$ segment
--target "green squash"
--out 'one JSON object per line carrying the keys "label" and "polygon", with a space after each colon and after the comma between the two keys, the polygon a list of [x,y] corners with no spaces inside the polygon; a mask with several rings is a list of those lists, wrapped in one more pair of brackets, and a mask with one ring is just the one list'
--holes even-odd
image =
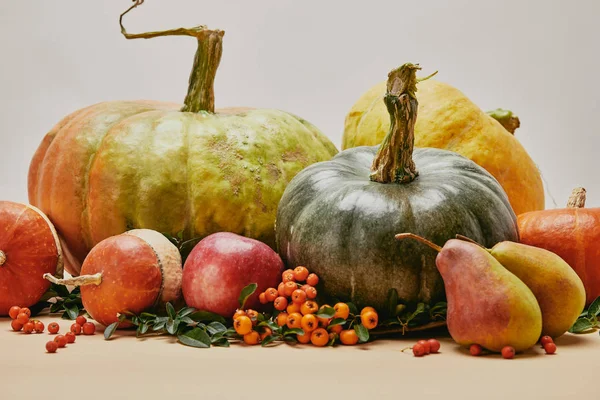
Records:
{"label": "green squash", "polygon": [[385,307],[389,289],[396,289],[400,301],[407,304],[422,302],[430,303],[444,299],[443,283],[435,264],[436,253],[422,244],[412,241],[397,241],[394,237],[397,233],[412,232],[441,245],[458,234],[467,236],[488,247],[505,240],[518,240],[516,217],[501,186],[490,174],[469,159],[452,152],[431,148],[413,149],[415,123],[418,103],[415,96],[418,66],[406,64],[390,73],[385,101],[391,116],[392,126],[381,147],[358,147],[341,152],[331,160],[312,165],[297,175],[287,187],[278,208],[276,234],[280,255],[290,269],[300,264],[319,275],[325,294],[363,306]]}

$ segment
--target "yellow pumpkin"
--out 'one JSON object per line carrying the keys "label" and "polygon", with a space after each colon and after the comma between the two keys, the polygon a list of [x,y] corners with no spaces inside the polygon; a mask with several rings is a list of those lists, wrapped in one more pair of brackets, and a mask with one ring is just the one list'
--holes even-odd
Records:
{"label": "yellow pumpkin", "polygon": [[[509,130],[511,123],[518,122],[510,113],[497,113],[497,120],[484,112],[456,88],[435,80],[429,79],[420,83],[417,97],[419,102],[418,117],[415,129],[415,146],[440,148],[456,152],[470,159],[487,170],[497,179],[508,195],[512,207],[517,215],[525,212],[544,209],[545,205],[543,184],[538,168],[520,143]],[[346,118],[343,139],[343,149],[361,146],[370,146],[380,144],[390,127],[389,115],[383,101],[386,86],[384,82],[375,86],[365,93],[354,105]]]}

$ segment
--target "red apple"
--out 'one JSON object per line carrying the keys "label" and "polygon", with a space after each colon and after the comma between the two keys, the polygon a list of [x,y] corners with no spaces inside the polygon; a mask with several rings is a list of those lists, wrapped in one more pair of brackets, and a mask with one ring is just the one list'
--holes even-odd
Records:
{"label": "red apple", "polygon": [[189,255],[184,265],[182,289],[185,301],[188,306],[201,310],[213,312],[230,318],[239,306],[238,300],[241,290],[246,286],[255,282],[259,287],[246,303],[246,308],[257,309],[260,305],[258,298],[259,293],[270,287],[276,287],[280,280],[284,265],[279,255],[264,243],[232,233],[215,233],[205,238],[197,244]]}

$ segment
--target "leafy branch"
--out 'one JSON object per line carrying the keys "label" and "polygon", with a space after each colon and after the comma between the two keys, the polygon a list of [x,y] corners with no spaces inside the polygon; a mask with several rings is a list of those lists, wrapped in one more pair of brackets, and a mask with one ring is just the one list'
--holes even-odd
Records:
{"label": "leafy branch", "polygon": [[64,319],[75,320],[80,313],[85,312],[81,299],[80,288],[78,287],[74,288],[71,292],[65,286],[52,283],[49,289],[38,303],[32,307],[32,311],[38,313],[44,309],[50,307],[50,313],[62,313],[61,317]]}
{"label": "leafy branch", "polygon": [[600,329],[600,322],[598,318],[600,314],[600,296],[591,303],[587,310],[583,311],[573,325],[569,330],[569,332],[574,333],[586,333],[592,330],[596,329]]}

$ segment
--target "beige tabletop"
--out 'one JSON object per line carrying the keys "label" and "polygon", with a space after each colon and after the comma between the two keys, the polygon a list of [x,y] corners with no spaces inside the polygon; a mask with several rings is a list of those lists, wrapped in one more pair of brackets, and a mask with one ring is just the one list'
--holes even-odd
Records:
{"label": "beige tabletop", "polygon": [[[198,349],[185,346],[168,337],[134,338],[131,332],[117,335],[108,342],[104,339],[100,328],[94,336],[78,336],[76,342],[52,355],[45,352],[45,343],[53,337],[47,333],[30,335],[12,332],[9,319],[0,319],[0,399],[74,399],[81,400],[104,399],[174,399],[187,395],[194,399],[407,399],[576,399],[600,399],[597,376],[600,372],[600,338],[598,334],[576,335],[567,334],[557,340],[558,350],[556,355],[544,355],[542,348],[535,348],[510,360],[504,360],[499,356],[472,357],[448,338],[439,338],[442,344],[440,354],[415,359],[410,352],[401,353],[401,349],[411,345],[416,339],[381,340],[355,347],[317,348],[305,345],[282,345],[272,348],[251,347],[236,344],[229,348]],[[72,322],[49,316],[39,317],[46,325],[53,320],[59,322],[63,334]]]}

